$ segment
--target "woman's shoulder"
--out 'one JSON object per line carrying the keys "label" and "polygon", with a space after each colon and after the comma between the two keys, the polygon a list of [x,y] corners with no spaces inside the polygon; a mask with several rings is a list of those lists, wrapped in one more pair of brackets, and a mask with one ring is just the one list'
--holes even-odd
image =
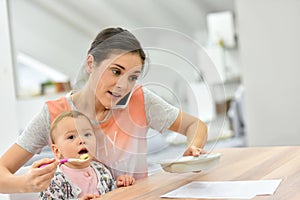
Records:
{"label": "woman's shoulder", "polygon": [[69,98],[70,98],[70,93],[68,93],[64,95],[56,98],[54,99],[47,100],[45,103],[48,105],[49,104],[54,104],[58,105],[59,104],[63,104],[67,103]]}
{"label": "woman's shoulder", "polygon": [[52,122],[58,114],[59,114],[64,111],[68,111],[71,110],[72,105],[71,107],[69,100],[68,101],[68,96],[66,95],[53,100],[50,100],[45,103],[48,108],[49,113],[50,117],[50,121]]}
{"label": "woman's shoulder", "polygon": [[137,85],[134,89],[134,90],[129,100],[129,104],[134,105],[140,107],[144,105],[145,101],[144,91],[144,87],[141,86],[143,85]]}
{"label": "woman's shoulder", "polygon": [[154,94],[154,96],[156,95],[144,86],[142,85],[138,85],[138,87],[137,85],[133,94],[133,96],[138,96],[142,97],[141,96],[145,99],[153,97]]}

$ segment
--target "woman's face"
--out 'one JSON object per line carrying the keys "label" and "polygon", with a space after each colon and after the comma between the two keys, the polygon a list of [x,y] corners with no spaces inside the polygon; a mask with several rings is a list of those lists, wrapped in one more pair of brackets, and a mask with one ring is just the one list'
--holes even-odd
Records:
{"label": "woman's face", "polygon": [[142,61],[139,55],[134,53],[127,53],[120,55],[115,55],[108,59],[100,63],[100,65],[94,67],[93,71],[90,76],[93,81],[93,88],[95,88],[95,96],[105,108],[110,108],[114,105],[128,93],[129,93],[134,86],[137,80],[141,73],[142,67]]}

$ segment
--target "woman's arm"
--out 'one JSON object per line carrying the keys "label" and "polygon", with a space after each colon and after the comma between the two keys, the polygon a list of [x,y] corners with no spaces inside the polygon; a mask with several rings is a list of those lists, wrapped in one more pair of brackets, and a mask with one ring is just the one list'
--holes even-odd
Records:
{"label": "woman's arm", "polygon": [[176,132],[180,133],[187,136],[188,146],[187,150],[184,153],[184,155],[192,155],[196,156],[200,153],[207,153],[202,149],[206,143],[207,137],[207,126],[199,119],[188,114],[183,112],[177,108],[171,105],[161,98],[149,90],[143,87],[145,102],[145,108],[147,120],[149,123],[149,127],[150,127],[161,132],[167,129]]}
{"label": "woman's arm", "polygon": [[187,136],[188,147],[184,154],[185,155],[191,155],[196,156],[200,154],[201,152],[204,153],[206,152],[202,151],[201,151],[205,144],[207,139],[207,126],[199,119],[181,111],[179,111],[179,113],[176,119],[172,125],[170,126],[169,130],[180,133],[186,136]]}
{"label": "woman's arm", "polygon": [[[39,161],[34,162],[28,172],[22,175],[14,175],[14,173],[26,163],[33,155],[33,154],[27,151],[18,145],[14,143],[0,158],[0,193],[9,193],[32,192],[39,192],[47,188],[51,180],[54,175],[58,162],[53,159],[48,159],[46,158]],[[42,168],[38,168],[43,164],[47,163],[52,163],[47,166]]]}

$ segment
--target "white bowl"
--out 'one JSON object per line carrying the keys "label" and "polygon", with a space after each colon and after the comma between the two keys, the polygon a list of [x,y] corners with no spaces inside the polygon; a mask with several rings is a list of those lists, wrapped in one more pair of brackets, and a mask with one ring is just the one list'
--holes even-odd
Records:
{"label": "white bowl", "polygon": [[159,163],[163,169],[165,171],[173,173],[184,173],[188,172],[201,171],[209,169],[213,167],[219,163],[221,154],[219,153],[216,153],[212,154],[203,154],[198,157],[190,156],[184,156],[176,160],[175,159],[171,160],[166,160],[159,162]]}

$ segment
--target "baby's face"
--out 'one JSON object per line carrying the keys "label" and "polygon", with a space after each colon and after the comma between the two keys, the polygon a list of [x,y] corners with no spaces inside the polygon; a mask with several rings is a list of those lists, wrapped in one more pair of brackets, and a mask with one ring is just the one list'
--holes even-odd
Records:
{"label": "baby's face", "polygon": [[83,116],[76,117],[78,118],[67,117],[61,120],[57,125],[54,131],[54,140],[57,150],[54,152],[57,158],[61,159],[62,158],[77,158],[79,159],[82,154],[88,154],[91,158],[95,155],[96,147],[96,140],[94,132],[92,127],[89,121]]}

